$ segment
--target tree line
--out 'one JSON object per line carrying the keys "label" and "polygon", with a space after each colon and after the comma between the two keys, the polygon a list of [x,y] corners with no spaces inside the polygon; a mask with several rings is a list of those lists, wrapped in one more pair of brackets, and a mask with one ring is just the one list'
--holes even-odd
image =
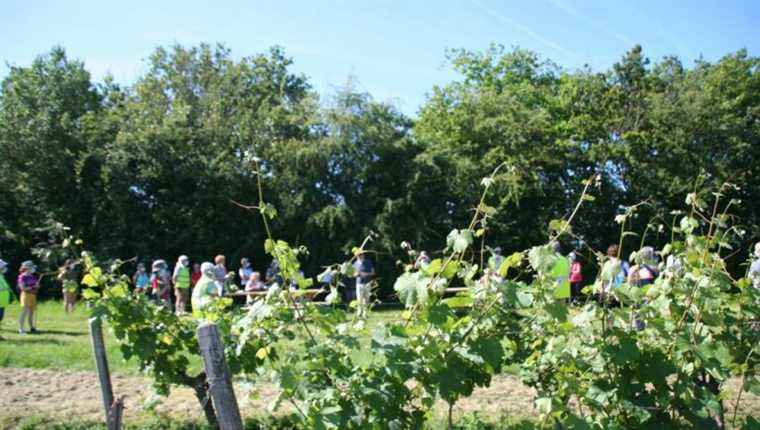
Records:
{"label": "tree line", "polygon": [[[485,51],[448,50],[448,63],[460,76],[448,84],[432,87],[415,119],[349,84],[330,95],[318,95],[307,77],[292,71],[293,60],[279,47],[237,59],[225,46],[203,44],[193,47],[158,47],[147,60],[147,70],[132,85],[119,84],[109,77],[95,83],[83,62],[69,57],[59,46],[25,66],[11,65],[0,92],[0,254],[6,260],[21,261],[29,257],[30,248],[47,234],[44,228],[55,221],[71,227],[100,256],[138,257],[142,261],[185,254],[200,260],[222,252],[232,261],[247,255],[260,270],[266,267],[262,219],[245,207],[259,200],[250,157],[260,160],[263,191],[279,214],[270,227],[291,244],[309,248],[302,267],[311,275],[325,265],[340,261],[368,236],[383,287],[389,291],[405,253],[401,242],[435,253],[444,247],[447,233],[470,219],[482,178],[505,162],[494,188],[494,215],[481,249],[497,245],[509,252],[547,241],[550,221],[571,213],[587,180],[593,178],[594,202],[574,219],[573,238],[563,246],[581,249],[591,261],[590,249],[602,249],[619,238],[620,228],[614,218],[629,206],[643,202],[632,230],[651,232],[645,240],[653,246],[671,241],[657,226],[671,223],[670,208],[682,207],[684,196],[698,187],[718,189],[726,180],[741,186],[730,197],[742,201],[734,213],[746,226],[746,242],[733,244],[738,254],[728,262],[744,260],[749,243],[760,234],[760,59],[740,50],[711,63],[702,59],[687,67],[675,56],[651,62],[636,45],[608,70],[567,70],[531,51],[493,46]],[[642,237],[625,237],[624,254],[637,249]]]}

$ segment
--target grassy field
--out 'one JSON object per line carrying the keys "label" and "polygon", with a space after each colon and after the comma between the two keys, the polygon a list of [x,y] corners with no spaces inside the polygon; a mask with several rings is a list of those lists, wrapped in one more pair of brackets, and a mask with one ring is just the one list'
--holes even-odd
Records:
{"label": "grassy field", "polygon": [[[39,368],[95,371],[87,325],[87,309],[79,304],[74,313],[66,315],[60,301],[45,301],[38,306],[37,327],[39,332],[35,334],[28,333],[23,335],[18,333],[18,316],[21,309],[17,301],[7,308],[0,335],[5,339],[0,342],[0,367],[11,367]],[[130,363],[124,361],[115,340],[111,338],[108,332],[104,331],[110,366],[113,372],[135,374],[138,370],[134,362]]]}
{"label": "grassy field", "polygon": [[[0,335],[5,339],[0,341],[0,367],[11,367],[45,369],[57,369],[71,371],[95,371],[91,350],[87,322],[87,309],[82,305],[78,305],[74,313],[66,314],[60,301],[47,301],[40,304],[38,308],[37,327],[39,332],[35,334],[28,333],[23,335],[18,333],[18,319],[20,308],[17,301],[8,308],[0,330]],[[140,373],[135,360],[125,361],[115,340],[108,331],[104,330],[110,369],[115,373],[134,375]],[[400,311],[392,310],[372,312],[367,325],[370,330],[377,324],[397,318]],[[200,362],[196,360],[193,367],[200,367]]]}

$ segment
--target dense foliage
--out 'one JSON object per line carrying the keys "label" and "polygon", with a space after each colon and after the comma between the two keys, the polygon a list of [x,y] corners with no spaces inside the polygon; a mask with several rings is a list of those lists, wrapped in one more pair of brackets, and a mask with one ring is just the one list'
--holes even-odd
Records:
{"label": "dense foliage", "polygon": [[[312,250],[301,262],[309,275],[318,272],[320,266],[339,260],[372,230],[381,283],[389,293],[404,252],[398,244],[407,239],[416,249],[439,250],[445,234],[470,218],[478,181],[502,162],[508,165],[500,174],[487,241],[515,251],[545,240],[547,222],[568,215],[584,178],[599,175],[595,206],[574,222],[573,246],[581,239],[598,250],[617,240],[618,227],[613,220],[622,207],[653,198],[633,224],[641,231],[650,215],[677,207],[698,174],[705,173],[709,185],[718,186],[728,179],[743,185],[730,196],[744,201],[737,215],[750,226],[747,241],[758,234],[760,142],[760,60],[740,50],[713,63],[700,61],[690,68],[671,56],[652,64],[636,46],[608,71],[566,71],[528,51],[492,48],[484,52],[451,51],[448,60],[462,78],[433,90],[414,121],[350,85],[320,100],[305,77],[291,72],[292,61],[279,49],[237,59],[223,46],[158,48],[147,61],[146,72],[132,85],[92,81],[84,63],[68,58],[63,48],[55,48],[28,66],[12,66],[0,89],[0,220],[3,259],[20,262],[45,233],[38,230],[54,221],[68,225],[101,255],[173,258],[182,253],[201,259],[223,251],[233,260],[248,254],[260,270],[266,265],[261,221],[244,217],[245,211],[235,204],[255,201],[252,176],[243,159],[247,153],[263,159],[263,187],[279,214],[272,224],[279,238]],[[742,260],[743,251],[726,263],[735,271]],[[637,239],[627,236],[625,253],[632,251]],[[653,244],[665,244],[667,236],[650,237]]]}
{"label": "dense foliage", "polygon": [[[726,403],[726,383],[733,377],[741,380],[740,390],[760,394],[757,351],[760,333],[755,326],[760,316],[760,293],[747,278],[733,279],[727,271],[724,256],[745,232],[731,224],[734,200],[724,201],[722,193],[695,192],[686,197],[688,208],[668,230],[673,240],[658,252],[675,262],[650,285],[642,288],[626,283],[611,291],[608,300],[572,307],[554,297],[558,282],[554,268],[561,257],[551,243],[512,254],[492,271],[478,265],[476,247],[497,214],[486,198],[488,191],[498,187],[498,168],[482,182],[485,190],[467,227],[450,231],[443,256],[421,265],[408,264],[393,286],[407,307],[402,319],[376,327],[368,346],[364,341],[364,320],[335,305],[340,299],[332,287],[350,274],[350,260],[327,268],[334,274],[327,306],[299,301],[301,291],[276,287],[243,314],[226,310],[225,298],[203,316],[216,322],[224,334],[227,356],[233,371],[255,383],[271,381],[281,390],[271,409],[288,402],[304,428],[418,429],[431,419],[437,399],[449,404],[449,429],[453,424],[451,412],[458,400],[471,395],[475,387],[486,386],[505,365],[518,366],[523,382],[536,389],[535,405],[543,423],[568,428],[752,428],[758,424],[752,417],[736,418],[737,403]],[[166,309],[128,292],[115,264],[108,275],[85,254],[87,297],[95,300],[94,315],[107,318],[128,357],[135,355],[160,388],[186,379],[187,354],[198,354],[191,335],[196,319],[175,317]],[[305,288],[310,284],[299,275],[301,249],[294,249],[285,241],[275,240],[267,228],[266,251],[280,263],[283,277]],[[573,221],[594,198],[587,193],[593,181],[588,179],[576,209],[567,219],[549,222],[552,241],[572,233]],[[628,231],[637,206],[617,218],[623,237],[632,233]],[[276,217],[261,194],[257,206],[265,224]],[[445,289],[455,282],[466,286],[462,293],[445,299]],[[202,405],[204,386],[196,383]],[[599,255],[605,267],[615,262]],[[413,262],[417,251],[408,249]],[[263,177],[259,166],[253,175]]]}

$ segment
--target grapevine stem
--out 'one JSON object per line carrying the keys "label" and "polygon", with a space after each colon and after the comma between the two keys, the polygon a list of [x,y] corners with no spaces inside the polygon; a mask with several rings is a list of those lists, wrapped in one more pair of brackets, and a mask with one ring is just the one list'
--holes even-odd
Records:
{"label": "grapevine stem", "polygon": [[735,423],[742,393],[744,391],[744,387],[746,382],[746,366],[748,362],[751,355],[753,354],[755,347],[753,347],[748,354],[745,360],[744,365],[745,363],[745,368],[742,372],[742,382],[739,390],[737,396],[732,416],[732,427],[735,428]]}

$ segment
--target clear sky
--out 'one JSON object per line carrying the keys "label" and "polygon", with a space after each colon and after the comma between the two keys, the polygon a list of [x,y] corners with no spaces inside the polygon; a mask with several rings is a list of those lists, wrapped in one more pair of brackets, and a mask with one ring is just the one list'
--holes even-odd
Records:
{"label": "clear sky", "polygon": [[[236,57],[262,52],[274,44],[283,46],[287,54],[295,59],[295,71],[306,73],[319,93],[328,95],[352,76],[379,100],[394,102],[403,112],[414,114],[434,84],[447,83],[455,76],[444,64],[446,48],[484,49],[492,42],[529,48],[571,70],[586,64],[597,70],[606,69],[634,44],[642,44],[645,54],[653,59],[675,53],[688,65],[701,56],[709,62],[744,47],[753,55],[760,55],[760,1],[754,0],[659,0],[616,1],[612,0],[543,0],[523,1],[501,0],[351,0],[341,1],[297,0],[262,1],[130,0],[125,1],[83,0],[1,0],[0,5],[0,61],[23,66],[55,45],[63,45],[71,56],[82,59],[97,81],[110,71],[120,83],[132,83],[145,69],[145,59],[156,46],[177,43],[189,45],[205,42],[224,42]],[[1,65],[0,78],[7,75],[8,67]]]}

